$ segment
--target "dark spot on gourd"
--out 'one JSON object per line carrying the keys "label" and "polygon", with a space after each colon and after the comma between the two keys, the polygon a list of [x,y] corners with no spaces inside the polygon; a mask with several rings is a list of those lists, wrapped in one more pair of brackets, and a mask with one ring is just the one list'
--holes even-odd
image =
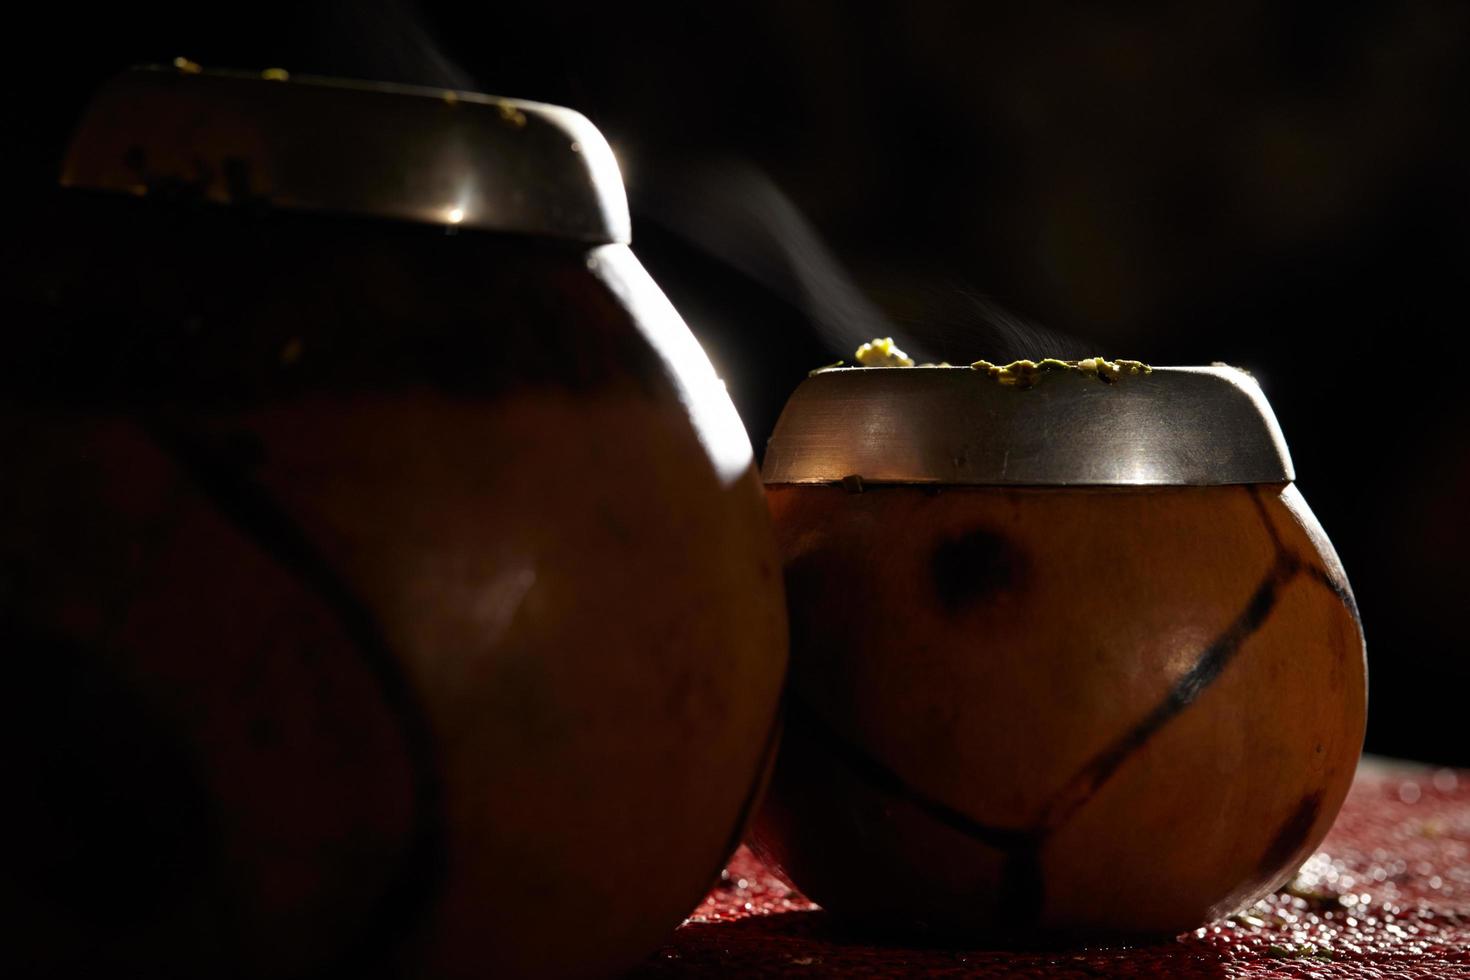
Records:
{"label": "dark spot on gourd", "polygon": [[1322,793],[1318,791],[1303,798],[1282,824],[1269,844],[1260,862],[1260,869],[1273,874],[1294,869],[1284,868],[1306,842],[1321,810]]}
{"label": "dark spot on gourd", "polygon": [[1023,569],[1022,557],[1005,538],[987,529],[976,529],[940,542],[933,553],[931,569],[935,594],[941,605],[952,614],[1000,591],[1015,587]]}

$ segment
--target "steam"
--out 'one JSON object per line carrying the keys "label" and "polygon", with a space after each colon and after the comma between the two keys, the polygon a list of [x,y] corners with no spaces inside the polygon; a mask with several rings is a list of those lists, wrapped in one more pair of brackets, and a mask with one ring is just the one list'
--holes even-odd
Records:
{"label": "steam", "polygon": [[[637,218],[652,220],[702,252],[738,272],[802,314],[833,360],[850,359],[857,346],[876,337],[892,336],[920,361],[964,364],[980,358],[1002,363],[1023,358],[1078,358],[1100,353],[1091,346],[1010,312],[991,297],[966,286],[898,274],[889,281],[870,283],[872,294],[858,286],[809,220],[766,173],[745,161],[683,161],[639,158],[640,166],[625,173]],[[322,25],[346,74],[473,91],[481,88],[476,79],[446,55],[412,0],[371,0],[356,5],[330,5]],[[636,145],[622,147],[624,165]]]}
{"label": "steam", "polygon": [[1097,353],[1089,345],[1009,312],[986,294],[953,285],[900,281],[890,292],[902,314],[890,314],[858,286],[804,215],[767,174],[746,163],[726,162],[713,165],[659,167],[659,175],[631,187],[636,213],[655,222],[717,260],[739,272],[801,311],[834,358],[849,358],[859,345],[876,337],[894,336],[916,359],[964,364],[982,358],[1002,363],[1023,358],[1079,358]]}
{"label": "steam", "polygon": [[479,88],[475,78],[444,54],[440,45],[423,24],[421,14],[409,0],[377,0],[368,3],[328,5],[322,13],[321,31],[332,47],[334,72],[346,75],[476,92]]}
{"label": "steam", "polygon": [[634,185],[636,210],[728,266],[734,268],[803,312],[825,343],[837,351],[850,353],[863,341],[892,332],[892,325],[882,311],[854,284],[803,214],[762,171],[742,163],[724,163],[711,166],[667,167],[656,179]]}
{"label": "steam", "polygon": [[980,359],[1001,363],[1024,359],[1038,360],[1042,358],[1078,359],[1099,354],[1094,345],[1011,312],[987,294],[955,284],[946,284],[941,287],[910,287],[916,294],[913,305],[921,312],[900,319],[899,331],[911,331],[944,358],[962,363]]}

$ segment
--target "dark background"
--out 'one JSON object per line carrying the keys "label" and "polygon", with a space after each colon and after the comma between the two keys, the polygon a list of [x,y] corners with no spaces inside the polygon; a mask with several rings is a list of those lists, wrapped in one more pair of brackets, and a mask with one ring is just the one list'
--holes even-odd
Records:
{"label": "dark background", "polygon": [[51,5],[8,27],[5,161],[12,214],[53,178],[64,138],[93,86],[120,67],[185,55],[210,67],[266,67],[466,88],[569,105],[589,114],[616,146],[634,204],[635,250],[680,307],[724,374],[758,447],[804,370],[848,355],[862,338],[890,332],[914,355],[958,362],[1042,354],[1123,356],[1166,365],[1226,361],[1252,369],[1268,392],[1293,449],[1301,488],[1337,544],[1360,598],[1370,650],[1370,751],[1470,765],[1464,632],[1470,486],[1462,284],[1470,257],[1470,144],[1462,121],[1470,77],[1470,7],[1455,3],[1291,5],[1211,0],[1171,10],[1052,2],[1006,5],[836,2],[654,5],[308,1],[296,4]]}

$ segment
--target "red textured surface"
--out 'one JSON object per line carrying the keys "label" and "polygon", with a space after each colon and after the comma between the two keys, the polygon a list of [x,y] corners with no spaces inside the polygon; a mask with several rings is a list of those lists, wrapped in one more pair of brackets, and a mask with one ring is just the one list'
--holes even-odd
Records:
{"label": "red textured surface", "polygon": [[876,944],[850,932],[776,878],[743,847],[732,860],[721,883],[654,957],[633,975],[640,977],[702,976],[711,974],[876,976],[1278,978],[1470,978],[1470,771],[1436,770],[1366,759],[1332,832],[1286,890],[1230,918],[1168,941],[1144,945],[1030,951],[912,948]]}

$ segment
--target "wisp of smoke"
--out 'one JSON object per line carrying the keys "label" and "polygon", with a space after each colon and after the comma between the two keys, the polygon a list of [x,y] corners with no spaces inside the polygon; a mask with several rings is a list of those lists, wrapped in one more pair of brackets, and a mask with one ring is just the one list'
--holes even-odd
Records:
{"label": "wisp of smoke", "polygon": [[424,23],[423,14],[411,0],[371,0],[365,3],[329,6],[318,15],[324,18],[322,29],[333,49],[334,71],[359,77],[470,91],[478,90],[475,79],[445,54]]}
{"label": "wisp of smoke", "polygon": [[837,351],[850,351],[865,340],[893,332],[886,316],[851,280],[803,214],[762,171],[746,164],[726,162],[720,164],[661,168],[659,176],[633,186],[635,212],[647,217],[702,251],[739,272],[802,311],[824,342]]}
{"label": "wisp of smoke", "polygon": [[990,296],[955,284],[938,291],[930,290],[915,303],[920,313],[903,318],[901,329],[913,329],[927,344],[943,351],[945,357],[965,362],[983,358],[998,364],[1021,359],[1037,360],[1043,358],[1077,359],[1098,353],[1092,346],[1075,337],[1049,328],[1009,311]]}
{"label": "wisp of smoke", "polygon": [[[699,162],[660,160],[632,175],[629,187],[636,219],[648,218],[717,261],[737,271],[801,314],[833,359],[848,357],[860,344],[875,337],[894,336],[902,347],[920,360],[965,363],[982,357],[994,361],[1047,357],[1076,357],[1097,353],[1085,344],[1011,313],[988,296],[968,289],[900,276],[883,284],[883,298],[895,300],[881,306],[856,284],[813,225],[765,172],[744,161]],[[475,79],[443,52],[414,0],[369,0],[360,4],[329,8],[325,27],[348,74],[470,90],[478,89]]]}
{"label": "wisp of smoke", "polygon": [[1025,358],[1086,356],[1094,352],[1079,341],[1012,314],[986,295],[961,288],[934,289],[927,284],[899,283],[905,315],[891,316],[858,287],[803,213],[763,171],[743,162],[725,163],[658,167],[658,175],[631,187],[636,216],[649,218],[710,256],[739,272],[801,311],[835,359],[849,356],[864,340],[893,335],[903,348],[921,360],[966,363],[981,358],[1003,361]]}

